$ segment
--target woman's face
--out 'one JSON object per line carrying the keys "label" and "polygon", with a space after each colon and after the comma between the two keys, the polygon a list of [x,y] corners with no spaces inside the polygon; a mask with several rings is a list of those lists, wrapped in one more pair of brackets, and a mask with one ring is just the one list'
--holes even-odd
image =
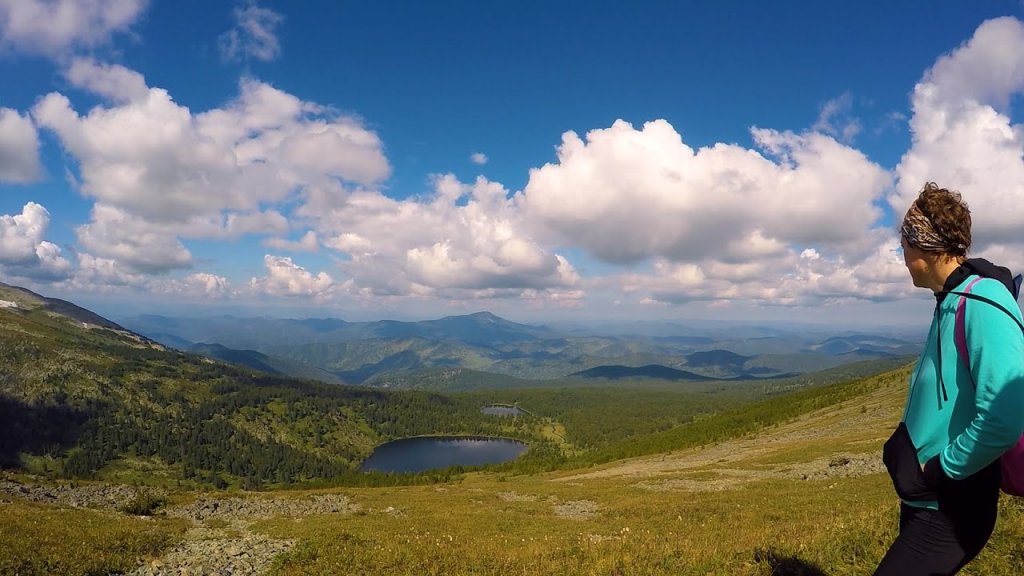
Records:
{"label": "woman's face", "polygon": [[929,287],[925,281],[928,275],[929,266],[924,257],[924,252],[909,245],[905,237],[901,236],[901,245],[905,264],[916,287]]}

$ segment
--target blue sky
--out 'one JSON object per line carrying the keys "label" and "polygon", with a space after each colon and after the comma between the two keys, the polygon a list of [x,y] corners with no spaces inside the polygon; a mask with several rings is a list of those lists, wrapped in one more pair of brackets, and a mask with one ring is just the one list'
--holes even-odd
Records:
{"label": "blue sky", "polygon": [[360,319],[433,317],[487,309],[516,320],[712,318],[852,323],[924,323],[931,297],[912,287],[895,252],[894,221],[927,179],[961,191],[975,214],[975,254],[1023,269],[1020,234],[1024,180],[1020,95],[1024,88],[1024,10],[1020,2],[715,2],[228,2],[117,0],[70,1],[0,0],[0,280],[88,305],[105,314],[230,312]]}

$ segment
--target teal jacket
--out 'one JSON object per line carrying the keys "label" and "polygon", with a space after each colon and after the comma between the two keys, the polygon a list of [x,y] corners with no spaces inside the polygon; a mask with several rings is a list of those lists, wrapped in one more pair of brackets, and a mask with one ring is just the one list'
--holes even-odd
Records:
{"label": "teal jacket", "polygon": [[[961,480],[985,468],[1016,443],[1024,430],[1024,337],[1019,326],[1002,311],[984,302],[966,300],[964,322],[969,363],[960,357],[954,338],[956,310],[962,297],[947,292],[962,291],[978,276],[962,267],[948,279],[943,293],[939,293],[925,348],[912,373],[903,419],[921,465],[928,463],[940,473],[955,480]],[[971,292],[998,302],[1021,319],[1020,309],[1002,280],[983,278],[972,286]],[[937,508],[937,501],[915,501],[904,499],[907,504],[919,507]]]}

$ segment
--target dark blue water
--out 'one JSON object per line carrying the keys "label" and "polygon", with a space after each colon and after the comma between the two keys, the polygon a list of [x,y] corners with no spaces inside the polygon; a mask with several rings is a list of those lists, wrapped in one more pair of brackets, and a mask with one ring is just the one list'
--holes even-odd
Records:
{"label": "dark blue water", "polygon": [[379,446],[361,466],[361,471],[402,472],[418,472],[458,465],[471,466],[501,463],[514,460],[528,448],[526,444],[513,440],[489,438],[418,437],[397,440]]}
{"label": "dark blue water", "polygon": [[505,416],[516,416],[523,413],[516,407],[492,405],[490,406],[486,406],[481,409],[482,413],[490,415]]}

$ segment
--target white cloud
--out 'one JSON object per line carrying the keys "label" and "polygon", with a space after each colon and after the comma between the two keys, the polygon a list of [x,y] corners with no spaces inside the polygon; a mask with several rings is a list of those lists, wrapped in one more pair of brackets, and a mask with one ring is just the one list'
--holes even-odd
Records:
{"label": "white cloud", "polygon": [[26,268],[21,268],[17,275],[53,281],[65,279],[73,273],[73,266],[70,261],[63,257],[61,249],[56,245],[47,241],[42,241],[36,247],[37,265]]}
{"label": "white cloud", "polygon": [[473,163],[479,165],[483,165],[488,162],[488,158],[483,152],[478,152],[471,154],[470,159]]}
{"label": "white cloud", "polygon": [[147,0],[0,0],[0,46],[24,52],[56,57],[76,48],[92,48],[109,42],[113,33],[126,31],[138,18],[146,8]]}
{"label": "white cloud", "polygon": [[52,92],[38,103],[32,112],[40,125],[53,130],[78,161],[83,193],[100,201],[117,206],[152,221],[185,221],[194,216],[224,210],[251,211],[262,203],[283,201],[295,187],[335,178],[364,183],[375,183],[388,175],[389,169],[378,138],[349,117],[308,117],[309,113],[322,109],[257,81],[242,81],[240,97],[225,108],[196,115],[174,102],[166,91],[152,87],[145,98],[109,108],[94,108],[85,117],[77,115],[66,96]]}
{"label": "white cloud", "polygon": [[142,274],[132,272],[112,259],[99,257],[86,253],[79,253],[78,258],[78,264],[73,276],[67,281],[67,287],[72,290],[89,292],[116,293],[122,292],[132,289],[141,289],[147,285],[148,277]]}
{"label": "white cloud", "polygon": [[915,294],[901,257],[895,253],[896,241],[879,230],[873,235],[879,243],[872,253],[858,262],[852,262],[843,256],[825,257],[811,247],[800,252],[790,251],[772,258],[736,264],[714,261],[698,263],[682,263],[659,259],[655,261],[653,273],[614,275],[597,281],[600,285],[621,287],[624,292],[636,295],[643,301],[679,304],[694,301],[703,301],[721,304],[745,302],[768,306],[818,306],[857,301],[882,301],[909,297]]}
{"label": "white cloud", "polygon": [[5,273],[22,277],[53,280],[63,278],[70,274],[72,267],[69,261],[62,256],[60,248],[56,245],[43,239],[50,222],[49,212],[42,206],[31,201],[24,206],[21,215],[0,215],[0,265]]}
{"label": "white cloud", "polygon": [[220,36],[220,48],[222,58],[227,61],[238,61],[250,58],[266,62],[274,60],[280,56],[281,49],[275,30],[284,19],[281,15],[269,9],[257,6],[253,0],[248,5],[236,7],[233,12],[236,27]]}
{"label": "white cloud", "polygon": [[390,169],[378,137],[352,118],[336,115],[329,110],[249,78],[240,83],[240,95],[226,106],[196,114],[175,102],[164,89],[146,88],[142,76],[126,68],[77,59],[67,73],[74,82],[114,101],[112,106],[94,108],[81,117],[63,94],[50,93],[32,109],[38,124],[55,132],[68,152],[76,159],[81,192],[97,201],[92,222],[79,229],[79,237],[88,252],[102,258],[116,259],[135,272],[156,273],[189,266],[192,257],[179,238],[229,238],[248,233],[285,235],[290,227],[286,218],[271,206],[284,202],[304,187],[334,185],[340,181],[371,186],[387,177]]}
{"label": "white cloud", "polygon": [[190,266],[191,254],[181,243],[174,234],[135,217],[131,214],[116,207],[97,203],[92,210],[90,223],[80,226],[77,230],[78,240],[86,250],[99,257],[116,261],[133,272],[152,274]]}
{"label": "white cloud", "polygon": [[882,214],[874,204],[888,185],[889,175],[859,152],[821,133],[798,134],[753,128],[755,143],[771,157],[734,145],[720,144],[695,151],[682,142],[680,135],[664,120],[649,122],[639,131],[620,119],[611,128],[589,131],[586,142],[572,132],[566,133],[558,150],[558,163],[531,170],[529,182],[516,201],[533,227],[555,242],[581,247],[602,260],[622,264],[658,258],[679,262],[699,262],[709,258],[739,263],[783,253],[792,245],[811,245],[832,251],[863,250],[863,237]]}
{"label": "white cloud", "polygon": [[310,229],[301,239],[294,242],[279,238],[268,238],[263,241],[263,245],[272,248],[285,251],[300,252],[315,252],[319,250],[319,242],[316,233]]}
{"label": "white cloud", "polygon": [[460,183],[453,175],[435,177],[433,195],[420,199],[394,200],[374,191],[319,188],[311,190],[306,203],[296,214],[314,222],[327,247],[348,253],[349,259],[340,265],[357,287],[382,296],[406,295],[423,296],[445,294],[481,298],[477,291],[497,289],[502,297],[521,297],[527,289],[535,296],[551,289],[564,289],[578,282],[578,274],[565,258],[548,250],[527,234],[517,207],[500,184],[479,177],[473,184]]}
{"label": "white cloud", "polygon": [[39,158],[39,142],[36,130],[31,120],[27,117],[21,116],[17,111],[6,108],[0,108],[0,182],[25,183],[37,180],[41,174],[41,170]]}
{"label": "white cloud", "polygon": [[1011,16],[984,22],[968,42],[938,60],[913,90],[912,147],[902,158],[896,170],[899,178],[897,189],[889,200],[899,217],[927,181],[936,181],[940,186],[959,190],[972,209],[974,252],[979,255],[1003,257],[1002,263],[1018,270],[1024,269],[1024,243],[1020,233],[1024,224],[1024,152],[1024,126],[1009,117],[1009,102],[1024,93],[1024,24]]}
{"label": "white cloud", "polygon": [[836,98],[828,101],[822,106],[817,120],[812,126],[812,130],[830,135],[845,143],[851,143],[856,136],[861,132],[862,128],[860,121],[852,116],[853,100],[852,95],[847,92]]}
{"label": "white cloud", "polygon": [[193,298],[205,298],[222,299],[232,294],[231,285],[228,279],[222,276],[206,273],[194,273],[181,279],[151,280],[148,283],[149,290],[155,293],[173,296],[181,296]]}
{"label": "white cloud", "polygon": [[124,103],[145,100],[149,93],[149,89],[142,74],[119,65],[102,64],[88,58],[75,58],[65,72],[65,76],[72,85],[79,87],[118,103]]}
{"label": "white cloud", "polygon": [[199,226],[183,232],[187,235],[202,237],[215,237],[220,236],[228,238],[234,238],[246,234],[282,234],[287,232],[289,228],[288,220],[282,214],[275,210],[269,210],[262,212],[236,213],[228,213],[224,219],[222,226],[218,221],[214,228],[204,232],[205,227]]}
{"label": "white cloud", "polygon": [[302,296],[318,298],[324,298],[329,296],[334,286],[334,281],[331,276],[324,272],[320,272],[315,276],[300,266],[293,263],[292,258],[264,255],[264,262],[267,272],[267,276],[258,279],[253,277],[250,282],[250,288],[256,292],[276,296]]}

